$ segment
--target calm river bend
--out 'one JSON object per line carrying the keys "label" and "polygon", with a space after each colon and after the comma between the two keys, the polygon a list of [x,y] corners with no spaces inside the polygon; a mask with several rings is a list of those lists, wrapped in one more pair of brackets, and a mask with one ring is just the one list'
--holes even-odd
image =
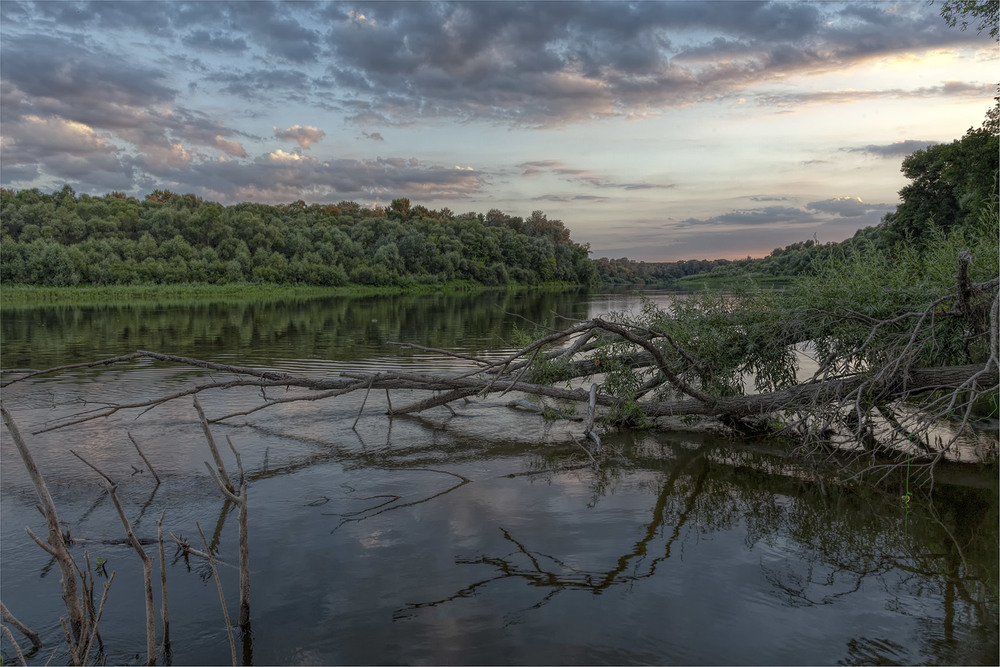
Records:
{"label": "calm river bend", "polygon": [[[230,435],[248,472],[252,628],[236,638],[239,660],[267,664],[998,664],[998,504],[996,479],[971,477],[964,485],[939,485],[933,503],[903,504],[897,494],[818,485],[777,456],[705,435],[652,432],[607,432],[603,437],[615,456],[599,473],[588,468],[545,472],[586,458],[569,437],[583,427],[511,411],[496,397],[389,421],[384,415],[386,394],[373,391],[357,422],[363,393],[323,401],[286,403],[212,428],[221,444]],[[554,326],[606,312],[639,307],[636,296],[531,292],[213,303],[30,307],[2,309],[2,368],[46,368],[144,349],[322,377],[346,370],[441,370],[462,362],[386,344],[399,341],[475,354],[509,352],[526,319]],[[106,543],[124,535],[99,477],[68,453],[72,448],[118,481],[120,496],[138,537],[156,537],[156,521],[165,508],[164,529],[200,544],[196,524],[201,526],[221,562],[219,573],[231,616],[237,615],[236,514],[214,486],[203,464],[210,457],[190,398],[36,435],[51,420],[100,405],[167,394],[210,376],[206,370],[144,362],[40,377],[3,389],[3,405],[14,415],[47,481],[62,520],[80,542],[71,551],[116,572],[101,627],[108,664],[139,664],[145,652],[141,567],[131,547]],[[26,525],[42,536],[45,529],[23,463],[3,430],[0,598],[15,616],[42,636],[44,646],[27,656],[30,664],[66,663],[58,569],[25,534]],[[208,562],[175,556],[169,544],[166,557],[171,626],[170,663],[230,664],[231,656],[217,590]],[[234,390],[201,396],[209,418],[254,406],[260,394]],[[131,432],[163,480],[156,486],[128,439]],[[17,660],[8,638],[1,638],[3,662]]]}

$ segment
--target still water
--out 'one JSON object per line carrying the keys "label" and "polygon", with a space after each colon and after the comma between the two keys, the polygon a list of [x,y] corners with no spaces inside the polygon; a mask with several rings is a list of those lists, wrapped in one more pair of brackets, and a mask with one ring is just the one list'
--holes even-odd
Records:
{"label": "still water", "polygon": [[[700,434],[611,431],[603,435],[613,459],[601,469],[560,469],[587,459],[571,438],[582,426],[516,413],[496,396],[389,421],[384,415],[387,399],[397,406],[417,397],[373,392],[361,411],[363,393],[316,402],[290,402],[212,427],[220,443],[229,435],[248,473],[252,627],[235,638],[240,661],[268,664],[998,664],[998,502],[994,478],[937,487],[933,500],[902,504],[898,493],[819,485],[775,453]],[[7,308],[2,311],[2,365],[4,369],[52,367],[143,349],[324,377],[346,370],[443,370],[465,363],[438,354],[392,346],[391,341],[500,357],[536,324],[555,327],[610,311],[640,307],[634,296],[575,293],[469,295],[81,307]],[[98,477],[67,451],[73,449],[114,478],[137,536],[156,537],[156,521],[165,509],[164,530],[200,544],[199,525],[222,563],[219,574],[233,619],[238,597],[236,513],[213,485],[203,464],[210,456],[189,397],[146,412],[131,410],[62,430],[33,434],[57,418],[110,404],[171,393],[218,376],[199,369],[144,362],[99,369],[74,369],[4,388],[3,405],[13,413],[46,479],[64,525],[81,541],[72,550],[117,572],[101,625],[108,664],[139,663],[145,650],[141,568],[131,547],[104,543],[124,536],[113,507]],[[65,663],[58,570],[23,531],[45,529],[22,464],[5,430],[1,448],[0,599],[46,643],[28,657],[31,664]],[[175,664],[228,664],[232,661],[216,585],[207,561],[177,556],[168,544],[167,569],[171,643],[166,659]],[[200,397],[210,419],[259,405],[259,392],[227,389]],[[157,485],[128,441],[131,432],[163,481]],[[8,638],[2,638],[3,661],[17,659]],[[651,298],[666,305],[672,296],[653,293]]]}

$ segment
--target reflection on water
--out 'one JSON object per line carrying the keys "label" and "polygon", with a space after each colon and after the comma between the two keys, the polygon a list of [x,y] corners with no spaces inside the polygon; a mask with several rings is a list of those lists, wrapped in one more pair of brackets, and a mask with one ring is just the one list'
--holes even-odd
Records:
{"label": "reflection on water", "polygon": [[2,364],[4,368],[41,368],[127,353],[142,349],[215,360],[238,360],[246,364],[288,363],[306,365],[316,360],[356,361],[414,355],[387,345],[387,341],[413,343],[428,347],[477,352],[509,347],[516,328],[531,329],[525,319],[543,326],[560,326],[564,323],[555,314],[570,318],[587,318],[587,298],[584,292],[490,292],[473,296],[454,294],[366,297],[335,297],[278,301],[208,302],[172,303],[168,305],[124,304],[79,307],[64,305],[4,310],[0,328],[4,344]]}
{"label": "reflection on water", "polygon": [[[600,470],[574,467],[587,460],[569,438],[580,425],[514,414],[492,399],[386,421],[386,396],[372,393],[356,426],[362,396],[315,403],[290,403],[212,429],[238,446],[249,480],[253,631],[244,656],[260,664],[456,663],[613,664],[997,664],[997,491],[989,478],[978,488],[938,485],[933,504],[860,488],[822,486],[781,457],[704,436],[628,432],[604,435],[612,460]],[[470,297],[405,298],[151,308],[21,310],[3,314],[4,367],[49,366],[144,348],[326,374],[351,365],[440,367],[439,355],[387,346],[388,339],[470,352],[511,344],[525,320],[554,325],[553,311],[579,318],[635,306],[634,299],[556,295]],[[155,537],[155,520],[165,507],[164,530],[195,539],[198,522],[222,561],[219,573],[233,614],[237,591],[235,513],[210,482],[203,464],[209,455],[189,401],[176,401],[143,415],[136,412],[28,438],[62,516],[77,538],[120,538],[121,527],[102,484],[66,450],[72,447],[114,477],[137,536]],[[47,642],[31,663],[62,662],[58,574],[47,555],[25,537],[23,527],[43,530],[22,466],[7,437],[3,438],[0,599]],[[208,376],[204,371],[145,364],[72,373],[8,388],[2,397],[26,433],[84,405],[175,389]],[[208,563],[167,550],[173,663],[228,664],[231,656]],[[131,663],[143,649],[141,569],[129,547],[89,541],[72,549],[105,559],[116,578],[102,625],[108,663]],[[210,417],[255,404],[254,392],[225,391],[201,398]],[[157,487],[127,440],[132,432],[164,481]],[[16,657],[4,638],[3,660]]]}

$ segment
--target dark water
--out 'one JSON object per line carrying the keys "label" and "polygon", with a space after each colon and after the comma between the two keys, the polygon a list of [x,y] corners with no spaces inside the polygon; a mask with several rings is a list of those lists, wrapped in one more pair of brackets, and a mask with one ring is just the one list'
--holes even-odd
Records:
{"label": "dark water", "polygon": [[[571,438],[582,426],[512,412],[503,396],[387,421],[385,393],[372,392],[356,425],[363,395],[279,405],[212,428],[220,442],[229,434],[248,472],[252,628],[236,638],[240,659],[262,664],[997,664],[998,503],[995,479],[972,477],[973,485],[939,485],[933,499],[902,504],[899,492],[823,486],[772,452],[702,435],[640,432],[604,433],[613,460],[601,469],[558,469],[587,460]],[[22,308],[2,311],[2,367],[47,367],[146,349],[327,377],[343,370],[438,370],[462,364],[436,353],[392,347],[389,340],[472,353],[504,354],[536,323],[563,327],[565,320],[638,305],[631,296],[536,293],[141,306]],[[153,537],[162,510],[165,530],[199,543],[198,524],[223,563],[219,573],[232,617],[237,608],[236,517],[204,470],[209,454],[189,398],[146,412],[130,410],[63,430],[32,435],[58,416],[168,392],[216,377],[202,370],[145,363],[65,372],[4,388],[3,405],[14,414],[45,476],[62,519],[76,537],[101,540],[122,538],[122,528],[98,477],[67,452],[73,448],[119,482],[119,494],[139,537]],[[44,637],[45,645],[28,658],[32,664],[67,662],[61,643],[59,573],[23,530],[45,531],[21,462],[3,431],[0,597],[12,612]],[[229,664],[231,657],[215,581],[205,561],[177,557],[167,550],[173,664]],[[101,628],[109,664],[140,663],[145,646],[140,563],[129,547],[90,542],[72,547],[116,572]],[[210,418],[259,405],[259,392],[228,389],[201,396]],[[158,488],[127,439],[131,432],[164,481]],[[17,659],[7,637],[2,638],[3,661]],[[390,396],[395,406],[420,398],[399,392]]]}

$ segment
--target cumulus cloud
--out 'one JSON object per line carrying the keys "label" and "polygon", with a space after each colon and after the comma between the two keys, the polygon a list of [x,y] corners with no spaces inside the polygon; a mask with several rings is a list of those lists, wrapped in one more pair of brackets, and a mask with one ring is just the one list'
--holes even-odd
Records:
{"label": "cumulus cloud", "polygon": [[215,143],[215,147],[230,156],[243,158],[248,157],[247,153],[241,142],[233,140],[228,140],[220,136],[216,136]]}
{"label": "cumulus cloud", "polygon": [[[44,119],[37,116],[27,116],[12,126],[6,126],[3,144],[3,178],[5,182],[20,180],[32,173],[38,173],[40,169],[51,176],[62,179],[76,181],[99,173],[104,180],[110,174],[124,174],[125,170],[119,150],[108,141],[108,136],[100,134],[87,125],[63,119]],[[12,166],[20,169],[9,171]]]}
{"label": "cumulus cloud", "polygon": [[[398,122],[411,113],[483,116],[520,124],[555,124],[630,113],[733,93],[752,83],[816,68],[841,68],[857,60],[911,48],[975,41],[950,30],[932,13],[894,5],[868,4],[861,6],[807,3],[595,3],[532,3],[378,4],[330,10],[331,30],[326,41],[334,61],[328,69],[331,82],[367,96],[371,112]],[[397,113],[399,97],[411,101]],[[363,12],[366,21],[355,20]]]}
{"label": "cumulus cloud", "polygon": [[177,105],[179,93],[163,70],[135,59],[120,59],[106,44],[96,45],[84,37],[76,39],[60,30],[49,33],[8,31],[6,25],[0,49],[4,65],[0,78],[0,112],[5,140],[2,151],[5,184],[33,172],[54,182],[72,182],[82,190],[130,189],[137,178],[185,167],[213,152],[240,158],[249,157],[236,131],[202,112]]}
{"label": "cumulus cloud", "polygon": [[273,127],[274,136],[279,139],[285,141],[293,141],[297,143],[304,149],[309,149],[313,143],[321,141],[326,135],[325,131],[313,126],[302,126],[297,124],[285,129],[281,129],[277,127]]}

